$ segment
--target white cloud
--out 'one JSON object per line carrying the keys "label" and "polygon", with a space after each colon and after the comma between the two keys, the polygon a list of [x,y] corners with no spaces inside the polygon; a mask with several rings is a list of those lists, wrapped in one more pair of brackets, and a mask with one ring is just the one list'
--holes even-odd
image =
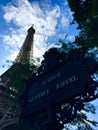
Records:
{"label": "white cloud", "polygon": [[75,41],[75,36],[73,36],[69,35],[68,37],[67,35],[67,40],[72,42]]}
{"label": "white cloud", "polygon": [[22,34],[21,30],[20,33],[18,30],[18,33],[16,29],[16,31],[12,30],[11,32],[12,33],[8,35],[4,35],[3,38],[4,38],[4,42],[5,42],[7,46],[12,47],[12,48],[15,47],[19,48],[21,45],[25,36],[26,35]]}
{"label": "white cloud", "polygon": [[[4,19],[9,23],[13,22],[16,27],[17,25],[18,29],[19,30],[15,30],[11,29],[9,35],[5,35],[4,37],[4,41],[9,48],[12,49],[12,53],[13,52],[18,50],[14,48],[17,48],[21,46],[24,40],[24,36],[26,36],[26,32],[29,27],[33,24],[34,24],[34,27],[36,30],[34,42],[34,56],[38,57],[42,56],[45,51],[50,47],[46,45],[48,38],[56,35],[56,28],[58,25],[58,20],[61,16],[61,14],[60,7],[58,6],[51,7],[47,4],[49,6],[44,7],[44,9],[41,8],[38,2],[35,2],[29,3],[28,0],[18,0],[14,3],[17,5],[12,5],[11,3],[4,7],[5,14],[4,15]],[[61,20],[62,25],[60,26],[64,26],[64,27],[68,25],[68,20],[67,18],[63,16]],[[12,54],[10,51],[10,56],[12,59],[11,54]],[[15,54],[16,56],[16,51]],[[13,57],[15,57],[14,55]],[[13,59],[14,61],[14,58]]]}
{"label": "white cloud", "polygon": [[16,58],[18,51],[17,49],[13,50],[10,50],[10,53],[7,57],[6,55],[6,60],[9,59],[11,60],[9,61],[12,61]]}
{"label": "white cloud", "polygon": [[62,14],[61,23],[62,27],[64,27],[68,28],[69,23],[69,19],[63,15]]}

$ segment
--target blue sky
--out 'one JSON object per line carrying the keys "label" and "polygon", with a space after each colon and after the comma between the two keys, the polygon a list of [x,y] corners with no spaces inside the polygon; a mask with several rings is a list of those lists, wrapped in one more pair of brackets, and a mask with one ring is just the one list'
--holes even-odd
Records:
{"label": "blue sky", "polygon": [[[52,47],[56,46],[60,38],[64,38],[65,35],[68,34],[66,41],[74,41],[74,36],[79,34],[76,28],[78,24],[72,25],[70,25],[71,20],[72,22],[73,16],[72,18],[72,13],[69,8],[66,0],[0,0],[0,75],[5,72],[8,68],[9,63],[5,62],[8,60],[13,62],[15,58],[16,57],[23,42],[27,34],[27,29],[33,25],[36,31],[34,39],[34,57],[42,57],[45,51]],[[94,118],[97,119],[96,115]]]}
{"label": "blue sky", "polygon": [[27,34],[27,30],[30,26],[34,25],[35,30],[36,30],[34,42],[34,57],[42,57],[43,53],[48,49],[53,46],[55,46],[55,43],[59,43],[58,42],[60,38],[64,38],[65,35],[68,34],[67,41],[72,41],[74,40],[74,36],[78,34],[78,31],[76,31],[77,24],[70,26],[70,22],[72,21],[72,13],[69,8],[66,0],[0,0],[0,62],[1,60],[0,69],[0,74],[1,74],[7,69],[9,64],[5,62],[8,60],[13,62],[19,51],[19,47],[20,48]]}

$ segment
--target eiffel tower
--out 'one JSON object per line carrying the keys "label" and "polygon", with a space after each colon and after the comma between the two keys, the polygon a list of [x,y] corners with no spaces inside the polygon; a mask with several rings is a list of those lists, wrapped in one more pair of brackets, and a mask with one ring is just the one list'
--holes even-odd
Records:
{"label": "eiffel tower", "polygon": [[[27,77],[28,79],[28,74],[27,74],[25,73],[29,71],[30,72],[29,74],[32,74],[29,68],[32,63],[33,53],[33,43],[34,35],[35,31],[33,27],[31,27],[28,29],[28,33],[22,46],[12,66],[4,73],[0,76],[0,130],[8,130],[8,127],[13,125],[19,122],[19,107],[17,101],[18,100],[16,100],[20,93],[21,87],[23,87],[24,82]],[[22,83],[19,82],[23,81],[22,82]],[[22,84],[21,85],[21,86],[18,85]],[[9,130],[11,130],[10,127]]]}

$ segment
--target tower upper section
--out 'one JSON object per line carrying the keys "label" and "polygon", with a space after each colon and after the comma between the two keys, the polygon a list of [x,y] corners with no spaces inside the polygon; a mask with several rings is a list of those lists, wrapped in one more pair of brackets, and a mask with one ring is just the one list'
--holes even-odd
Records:
{"label": "tower upper section", "polygon": [[33,53],[32,55],[33,51],[33,43],[34,39],[35,29],[32,27],[31,26],[28,30],[28,33],[22,46],[19,53],[18,54],[15,60],[15,63],[20,63],[25,64],[26,63],[30,63],[31,57],[31,55],[33,59]]}

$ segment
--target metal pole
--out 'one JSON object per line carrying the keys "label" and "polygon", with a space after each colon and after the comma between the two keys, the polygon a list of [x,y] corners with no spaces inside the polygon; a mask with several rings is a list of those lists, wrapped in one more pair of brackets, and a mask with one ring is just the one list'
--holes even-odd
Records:
{"label": "metal pole", "polygon": [[57,120],[56,115],[54,109],[55,108],[51,105],[50,107],[49,105],[48,112],[48,117],[45,122],[41,125],[40,130],[62,130],[64,128],[62,124],[59,124],[61,123]]}

